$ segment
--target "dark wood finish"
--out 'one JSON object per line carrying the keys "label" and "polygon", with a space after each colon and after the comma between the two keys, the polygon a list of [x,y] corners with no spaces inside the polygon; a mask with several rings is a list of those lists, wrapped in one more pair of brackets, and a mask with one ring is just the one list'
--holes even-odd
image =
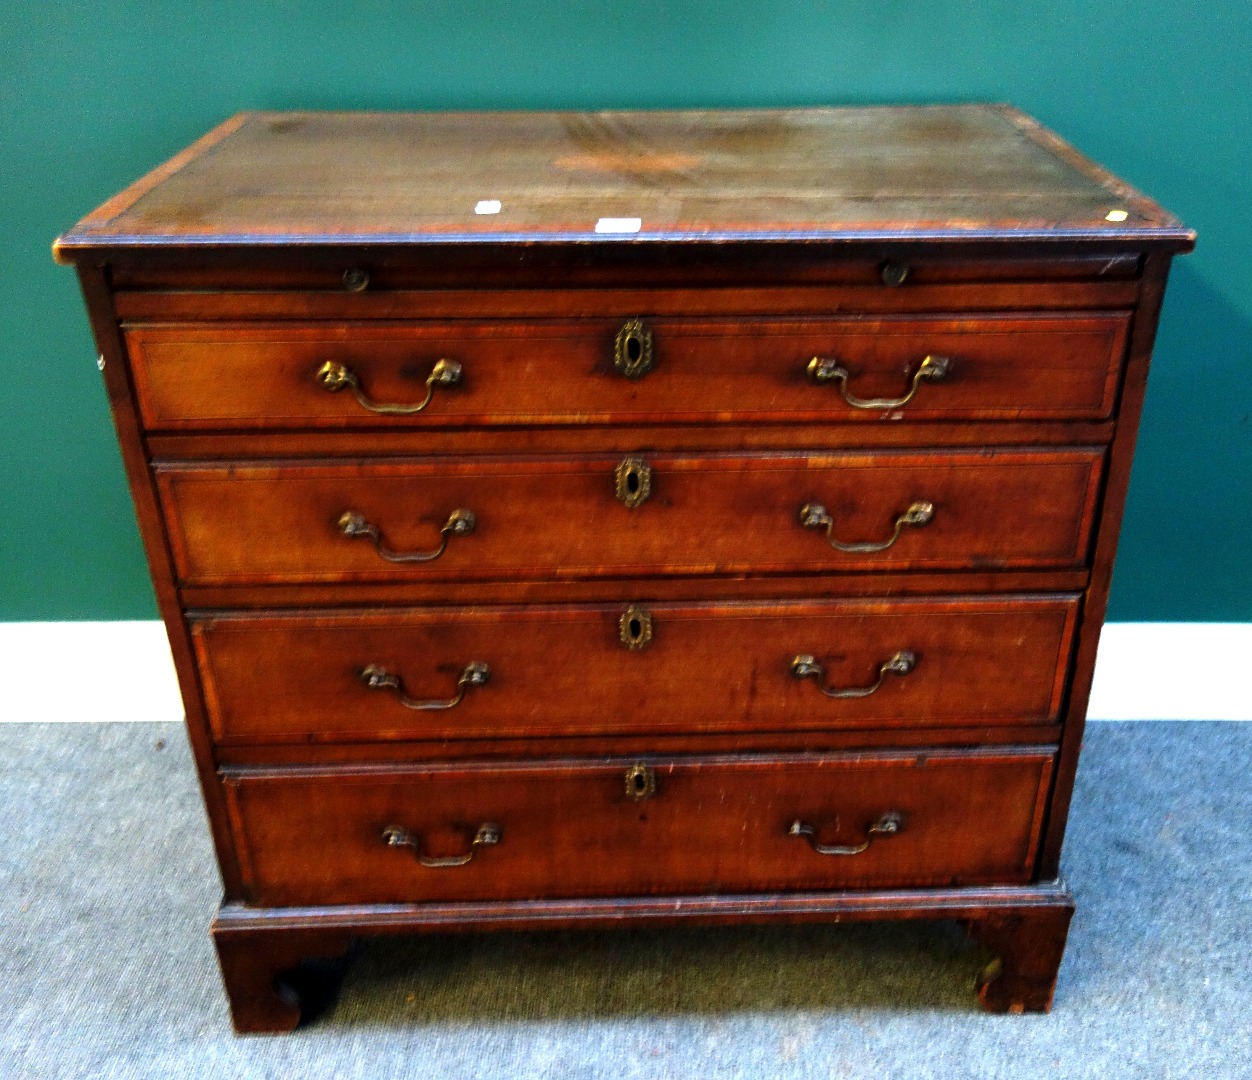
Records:
{"label": "dark wood finish", "polygon": [[188,586],[179,591],[188,610],[299,608],[351,608],[421,604],[590,602],[620,600],[626,587],[634,600],[647,601],[694,599],[718,600],[906,596],[1075,592],[1085,590],[1088,576],[1085,570],[1047,571],[978,570],[916,573],[892,571],[797,576],[709,577],[630,579],[628,584],[616,579],[475,582],[454,580],[426,582],[337,583],[331,591],[321,584]]}
{"label": "dark wood finish", "polygon": [[343,958],[348,949],[352,935],[340,929],[250,929],[243,931],[219,920],[213,926],[213,936],[223,980],[226,987],[234,1030],[240,1034],[279,1033],[292,1031],[302,1019],[302,967],[310,961]]}
{"label": "dark wood finish", "polygon": [[1045,844],[1041,853],[1040,876],[1053,877],[1059,874],[1061,845],[1076,773],[1101,628],[1104,621],[1121,523],[1159,314],[1168,277],[1169,259],[1153,255],[1147,259],[1143,299],[1133,325],[1118,421],[1118,434],[1110,453],[1110,463],[1099,527],[1099,541],[1094,553],[1092,573],[1085,601],[1085,619],[1078,641],[1060,757],[1058,779],[1051,803]]}
{"label": "dark wood finish", "polygon": [[[648,455],[653,495],[639,507],[627,508],[615,495],[614,471],[623,458],[546,458],[345,465],[336,463],[161,466],[157,472],[179,579],[188,585],[430,580],[542,579],[611,576],[817,572],[832,573],[884,569],[1064,568],[1085,564],[1103,456],[1096,448],[1032,451],[1009,449],[921,454],[721,456]],[[378,528],[389,548],[399,553],[428,552],[439,546],[441,529],[454,509],[472,510],[478,524],[471,535],[451,537],[443,555],[429,562],[401,563],[385,560],[366,539],[344,537],[336,523],[350,510]],[[835,538],[842,542],[882,542],[892,535],[894,522],[920,499],[934,505],[933,523],[903,529],[896,544],[880,552],[845,553],[832,548],[822,531],[800,525],[800,509],[818,502],[835,518]]]}
{"label": "dark wood finish", "polygon": [[922,889],[858,890],[721,895],[617,897],[371,905],[367,907],[325,906],[295,909],[255,907],[236,902],[223,903],[214,921],[214,932],[246,933],[288,929],[343,930],[372,935],[415,932],[464,933],[505,930],[618,928],[629,918],[657,926],[791,923],[818,921],[926,920],[943,919],[972,921],[1019,912],[1073,907],[1072,897],[1062,881],[1045,881],[1031,884]]}
{"label": "dark wood finish", "polygon": [[[272,962],[256,964],[256,981],[244,983],[242,970],[231,987],[232,1008],[239,1022],[240,1005],[262,996],[273,982],[270,971],[328,951],[341,946],[336,934],[379,935],[561,929],[571,930],[616,928],[628,923],[657,926],[869,921],[874,920],[952,919],[964,921],[975,936],[988,924],[984,943],[1007,954],[1027,943],[1029,934],[1005,932],[1006,926],[1067,925],[1074,901],[1060,882],[1035,885],[880,891],[851,890],[702,896],[500,901],[287,909],[224,904],[213,924],[214,937],[263,954],[277,942],[281,951]],[[1018,1013],[1036,1010],[1038,997],[1013,1001],[1008,984],[999,979],[994,1002],[987,999],[985,978],[1004,971],[999,957],[980,977],[976,986],[989,1010]],[[264,1025],[264,1012],[248,1030],[290,1031],[290,1012]],[[1038,958],[1059,966],[1060,955],[1054,934]],[[1055,983],[1056,970],[1048,971],[1040,963],[1033,966],[1034,984]]]}
{"label": "dark wood finish", "polygon": [[883,286],[777,287],[773,283],[715,289],[642,287],[636,281],[620,287],[566,289],[436,290],[342,292],[225,291],[115,292],[117,314],[129,322],[295,320],[545,318],[629,318],[646,314],[653,317],[819,316],[977,313],[1105,312],[1133,307],[1138,297],[1138,281],[1099,281],[1089,282],[998,282],[987,284]]}
{"label": "dark wood finish", "polygon": [[[817,758],[644,759],[655,773],[655,794],[637,800],[626,778],[635,761],[526,763],[508,765],[382,766],[356,771],[232,771],[225,777],[250,899],[266,907],[556,896],[601,896],[898,886],[1022,883],[1028,879],[1053,758],[1047,750],[1006,748],[982,751],[930,751]],[[405,847],[389,847],[382,836],[392,826],[412,832],[426,857],[454,859],[474,854],[463,866],[427,868]],[[796,819],[812,825],[821,844],[869,847],[857,854],[821,855],[788,830]],[[896,835],[869,837],[871,824],[891,812],[903,819]],[[472,837],[487,822],[499,829],[499,843],[473,850]]]}
{"label": "dark wood finish", "polygon": [[[785,730],[1048,722],[1058,718],[1077,610],[1076,598],[1041,599],[741,604],[649,604],[650,640],[642,649],[624,647],[619,624],[632,598],[613,605],[433,608],[383,614],[309,613],[289,616],[221,617],[191,623],[212,725],[219,742],[427,739]],[[490,665],[490,681],[451,710],[415,712],[404,707],[392,693],[368,689],[359,676],[367,665],[380,665],[400,677],[410,697],[452,698],[462,669],[476,659]],[[838,686],[873,685],[881,665],[903,648],[918,657],[912,673],[886,679],[878,692],[860,699],[831,699],[789,673],[796,654],[814,654]]]}
{"label": "dark wood finish", "polygon": [[[881,423],[884,414],[915,419],[1105,418],[1111,413],[1125,340],[1126,315],[1031,318],[857,320],[839,322],[650,320],[656,369],[637,379],[626,379],[613,368],[614,340],[622,321],[437,323],[388,327],[361,323],[254,327],[155,326],[130,329],[127,339],[145,424],[152,431],[207,427],[229,429],[399,426],[405,428],[547,424],[713,423],[778,421]],[[433,365],[446,357],[464,365],[462,383],[438,392],[418,415],[390,416],[371,411],[346,392],[329,392],[318,384],[316,374],[325,362],[348,365],[376,402],[420,404]],[[915,399],[897,410],[862,410],[847,405],[835,387],[815,384],[805,373],[814,355],[837,360],[850,372],[850,392],[862,398],[898,399],[905,394],[920,361],[931,354],[951,360],[943,382],[924,385]]]}
{"label": "dark wood finish", "polygon": [[460,737],[418,741],[380,737],[358,742],[280,741],[235,743],[224,739],[214,746],[219,766],[377,764],[381,753],[388,761],[415,763],[467,759],[509,760],[533,756],[536,752],[573,758],[601,758],[606,755],[636,758],[655,754],[724,753],[822,753],[890,749],[991,747],[1014,744],[1056,747],[1060,733],[1059,722],[1042,722],[1031,724],[979,724],[877,727],[734,733],[688,731],[676,734],[662,732],[645,734],[545,736],[540,743],[532,737],[500,737],[486,740]]}
{"label": "dark wood finish", "polygon": [[111,301],[105,265],[81,261],[76,268],[102,365],[101,370],[159,609],[168,636],[185,712],[186,725],[207,810],[212,837],[227,895],[236,895],[241,887],[233,839],[228,826],[223,795],[217,776],[211,734],[205,716],[197,667],[190,645],[189,630],[181,610],[162,517],[151,472],[144,455],[140,424],[126,354]]}
{"label": "dark wood finish", "polygon": [[[1126,238],[1167,248],[1185,247],[1192,238],[1176,219],[1018,113],[1004,107],[958,106],[633,113],[255,113],[233,118],[197,146],[92,214],[58,242],[61,255],[109,244],[250,246],[276,242],[467,243],[604,239],[596,224],[608,219],[641,219],[638,228],[608,236],[703,242],[728,240],[860,238],[886,240],[1025,239],[1077,236],[1096,241]],[[499,200],[499,213],[475,213],[482,200]],[[1108,220],[1109,210],[1123,210],[1124,220]]]}
{"label": "dark wood finish", "polygon": [[[342,952],[353,934],[657,923],[944,917],[964,920],[999,956],[979,993],[993,1012],[1048,1009],[1074,903],[1056,875],[1155,327],[1171,257],[1195,240],[1172,216],[1011,107],[966,106],[713,113],[239,115],[105,205],[56,242],[54,254],[78,267],[176,670],[227,895],[213,929],[238,1030],[289,1030],[301,1013],[276,985],[308,959]],[[349,363],[375,399],[410,401],[443,355],[464,363],[464,379],[415,417],[389,419],[315,384],[321,362]],[[480,519],[435,562],[398,569],[334,527],[347,508],[367,515],[396,549],[429,549],[451,510],[465,505]],[[841,361],[858,396],[900,397],[922,356],[942,353],[954,367],[904,407],[856,412],[803,371],[812,355]],[[412,713],[358,681],[357,664],[389,664],[414,694],[444,696],[471,659],[490,663],[492,679],[448,711]],[[881,553],[840,554],[799,521],[801,503],[823,503],[841,540],[881,540],[915,500],[934,501],[937,516]],[[865,699],[833,700],[787,673],[791,655],[810,652],[836,685],[870,685],[886,650],[912,647],[918,663]],[[461,868],[422,869],[410,848],[382,846],[387,817],[447,856],[495,812],[505,835]],[[638,381],[614,373],[613,336],[634,316],[654,330],[656,368]],[[856,846],[889,800],[906,818],[857,856],[820,855],[784,827],[811,814],[817,843]],[[616,501],[612,470],[629,453],[653,467],[652,498],[633,510]],[[653,643],[629,654],[611,636],[623,603],[653,606]],[[641,762],[659,773],[655,797],[628,801],[624,770]],[[594,231],[604,217],[640,218],[637,233]]]}
{"label": "dark wood finish", "polygon": [[[606,286],[642,278],[652,286],[724,286],[768,280],[778,284],[838,284],[876,287],[881,284],[882,252],[869,244],[809,242],[802,246],[767,242],[726,242],[713,247],[660,242],[643,247],[627,245],[586,245],[575,251],[554,252],[550,246],[515,245],[503,263],[496,248],[440,248],[436,254],[413,245],[420,258],[398,257],[393,249],[344,246],[301,246],[297,254],[286,248],[251,250],[247,266],[211,249],[146,249],[138,258],[125,251],[112,252],[111,281],[123,293],[142,291],[341,291],[346,266],[368,269],[371,290],[513,287],[521,272],[554,285]],[[946,256],[937,243],[908,250],[909,280],[914,286],[959,283],[1133,280],[1139,276],[1142,260],[1138,253],[1123,251],[1124,242],[1111,241],[1101,253],[1053,240],[1033,256],[1026,246],[1019,257],[977,258],[979,245],[966,243]]]}
{"label": "dark wood finish", "polygon": [[996,952],[997,956],[979,976],[977,986],[980,1001],[989,1012],[1000,1013],[1047,1012],[1051,1010],[1057,978],[1073,911],[1073,902],[1069,901],[1050,907],[991,914],[968,923],[972,937]]}
{"label": "dark wood finish", "polygon": [[[192,434],[152,433],[145,440],[153,461],[160,464],[203,460],[230,461],[268,459],[457,456],[474,454],[523,455],[538,453],[620,453],[623,446],[640,453],[662,451],[788,451],[800,446],[810,451],[869,449],[904,449],[918,443],[919,425],[901,422],[902,417],[881,416],[877,424],[721,425],[602,427],[598,426],[489,429],[376,430],[275,432],[196,432]],[[928,448],[1011,445],[1059,446],[1108,444],[1114,435],[1114,422],[979,422],[953,423],[938,421],[927,423],[921,431]]]}

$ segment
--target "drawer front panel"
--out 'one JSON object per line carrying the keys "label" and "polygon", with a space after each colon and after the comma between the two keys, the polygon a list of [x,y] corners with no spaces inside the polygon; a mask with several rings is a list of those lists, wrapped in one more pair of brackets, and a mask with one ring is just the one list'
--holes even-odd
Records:
{"label": "drawer front panel", "polygon": [[[566,606],[437,609],[379,614],[206,617],[193,623],[193,635],[215,734],[226,742],[329,741],[751,731],[1049,722],[1057,719],[1078,598],[1043,598]],[[471,663],[485,666],[485,681],[460,683]],[[795,660],[811,655],[807,670]]]}
{"label": "drawer front panel", "polygon": [[[526,274],[555,283],[565,278],[583,295],[589,285],[600,289],[636,285],[642,277],[653,288],[666,285],[681,291],[700,283],[713,286],[756,285],[763,280],[779,283],[840,285],[861,292],[885,292],[882,259],[851,256],[811,247],[761,243],[751,249],[670,245],[660,258],[653,252],[599,249],[594,260],[581,261],[574,271],[562,261],[562,254],[537,245],[526,249]],[[177,263],[167,258],[158,267],[120,252],[110,264],[111,282],[117,290],[288,293],[307,303],[329,296],[343,296],[345,263],[343,253],[304,251],[294,255],[290,252],[256,252],[246,265],[215,265],[202,258]],[[1038,306],[1031,287],[1046,282],[1086,282],[1102,284],[1135,279],[1141,267],[1138,255],[998,256],[994,258],[913,255],[908,258],[909,289],[959,284],[1016,283],[1022,308]],[[438,262],[417,256],[405,261],[393,250],[384,263],[371,266],[367,292],[352,294],[346,299],[365,300],[397,291],[493,289],[495,304],[478,302],[487,315],[497,316],[499,297],[518,287],[518,262],[469,246],[443,252]],[[559,305],[548,302],[549,312]]]}
{"label": "drawer front panel", "polygon": [[162,467],[157,474],[179,576],[186,585],[521,578],[928,569],[1064,568],[1085,564],[1102,459],[1099,448],[1079,450],[728,456],[646,455],[639,464],[601,457],[457,460],[365,465],[298,464]]}
{"label": "drawer front panel", "polygon": [[[214,429],[490,426],[494,425],[754,421],[815,422],[882,419],[884,415],[923,419],[1098,419],[1111,415],[1129,317],[1121,314],[818,320],[644,320],[649,342],[623,340],[623,364],[653,367],[637,377],[625,377],[615,366],[621,319],[413,324],[332,323],[309,326],[186,325],[131,328],[126,334],[144,423],[151,430]],[[428,379],[440,359],[460,364],[459,381],[432,388],[429,403],[416,414],[380,412],[370,406],[415,406],[427,396]],[[911,400],[895,409],[853,406],[848,400],[899,400],[909,393],[919,366],[928,355],[947,361],[940,378],[933,366]],[[330,390],[319,375],[325,365],[348,370],[356,383]],[[816,381],[808,366],[815,356],[827,361],[825,381]]]}
{"label": "drawer front panel", "polygon": [[[1023,882],[1029,878],[1052,762],[1051,752],[1012,750],[928,752],[801,757],[698,759],[639,766],[630,761],[242,773],[225,780],[246,880],[253,902],[266,905],[350,904],[472,899],[722,892]],[[821,855],[813,845],[844,850]]]}

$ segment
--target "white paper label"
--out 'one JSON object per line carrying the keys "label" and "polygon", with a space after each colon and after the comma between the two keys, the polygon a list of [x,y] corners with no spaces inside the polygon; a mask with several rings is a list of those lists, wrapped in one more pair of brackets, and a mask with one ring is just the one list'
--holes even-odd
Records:
{"label": "white paper label", "polygon": [[642,218],[602,218],[597,221],[595,228],[596,234],[606,234],[619,233],[623,234],[640,232],[642,224]]}
{"label": "white paper label", "polygon": [[482,215],[492,215],[500,213],[502,205],[500,200],[480,200],[474,207],[475,214]]}

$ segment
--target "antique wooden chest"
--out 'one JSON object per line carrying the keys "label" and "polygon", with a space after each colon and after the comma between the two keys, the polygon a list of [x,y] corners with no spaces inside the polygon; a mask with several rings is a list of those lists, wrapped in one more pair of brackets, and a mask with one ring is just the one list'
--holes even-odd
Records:
{"label": "antique wooden chest", "polygon": [[161,611],[170,636],[226,895],[212,929],[238,1030],[287,1030],[300,1016],[284,979],[304,960],[341,953],[353,935],[518,928],[896,918],[959,919],[999,954],[979,985],[983,1004],[1000,1012],[1049,1008],[1073,904],[1058,865],[1157,317],[1171,257],[1195,240],[1173,217],[1008,106],[566,114],[241,114],[89,215],[54,247],[80,274]]}

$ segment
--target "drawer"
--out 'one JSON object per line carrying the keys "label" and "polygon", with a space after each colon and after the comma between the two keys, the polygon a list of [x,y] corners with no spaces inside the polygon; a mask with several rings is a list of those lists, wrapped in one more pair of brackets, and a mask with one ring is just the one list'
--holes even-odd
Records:
{"label": "drawer", "polygon": [[[150,430],[326,428],[396,425],[406,428],[546,424],[881,420],[884,416],[924,419],[1099,419],[1111,415],[1128,323],[1126,312],[1100,314],[1002,316],[976,314],[889,318],[712,320],[648,319],[633,336],[621,319],[385,323],[166,325],[132,327],[126,334],[143,422]],[[379,409],[421,406],[421,411],[400,415]],[[446,362],[434,386],[429,383],[438,362]]]}
{"label": "drawer", "polygon": [[[668,288],[675,291],[729,292],[729,286],[758,287],[767,280],[771,287],[840,286],[847,291],[900,294],[894,287],[883,288],[885,264],[881,258],[849,255],[845,245],[785,245],[763,242],[749,245],[667,245],[662,252],[603,245],[582,252],[572,268],[559,250],[531,244],[508,260],[479,245],[461,245],[441,252],[438,260],[391,250],[383,260],[353,255],[368,266],[368,289],[345,295],[345,271],[356,268],[342,249],[254,250],[246,262],[214,259],[202,250],[180,257],[167,252],[158,262],[147,252],[137,255],[119,250],[110,261],[110,283],[128,301],[131,293],[285,294],[308,310],[320,299],[368,301],[399,292],[420,292],[428,308],[432,289],[445,296],[458,290],[491,290],[492,303],[479,302],[476,310],[497,318],[503,296],[516,296],[519,275],[569,288],[577,295],[620,288]],[[1038,291],[1046,283],[1087,283],[1093,286],[1138,278],[1141,259],[1135,254],[987,257],[912,253],[907,260],[909,290],[992,283],[1012,285],[1018,307],[1039,307]],[[548,301],[548,313],[561,305]]]}
{"label": "drawer", "polygon": [[656,454],[621,459],[595,456],[497,459],[436,459],[356,465],[323,462],[160,466],[156,472],[178,575],[184,583],[197,585],[359,581],[541,579],[650,574],[712,574],[921,569],[1061,568],[1086,563],[1102,460],[1100,448],[921,453],[704,455]]}
{"label": "drawer", "polygon": [[614,760],[310,770],[251,770],[227,775],[225,786],[248,892],[253,903],[284,906],[572,896],[723,893],[802,889],[1014,883],[1030,878],[1053,757],[1036,748],[849,755],[703,758],[648,763]]}
{"label": "drawer", "polygon": [[217,616],[193,620],[192,632],[215,736],[224,741],[251,742],[571,736],[642,733],[735,732],[1049,722],[1057,720],[1078,605],[1076,596],[923,600],[487,607],[365,613]]}

